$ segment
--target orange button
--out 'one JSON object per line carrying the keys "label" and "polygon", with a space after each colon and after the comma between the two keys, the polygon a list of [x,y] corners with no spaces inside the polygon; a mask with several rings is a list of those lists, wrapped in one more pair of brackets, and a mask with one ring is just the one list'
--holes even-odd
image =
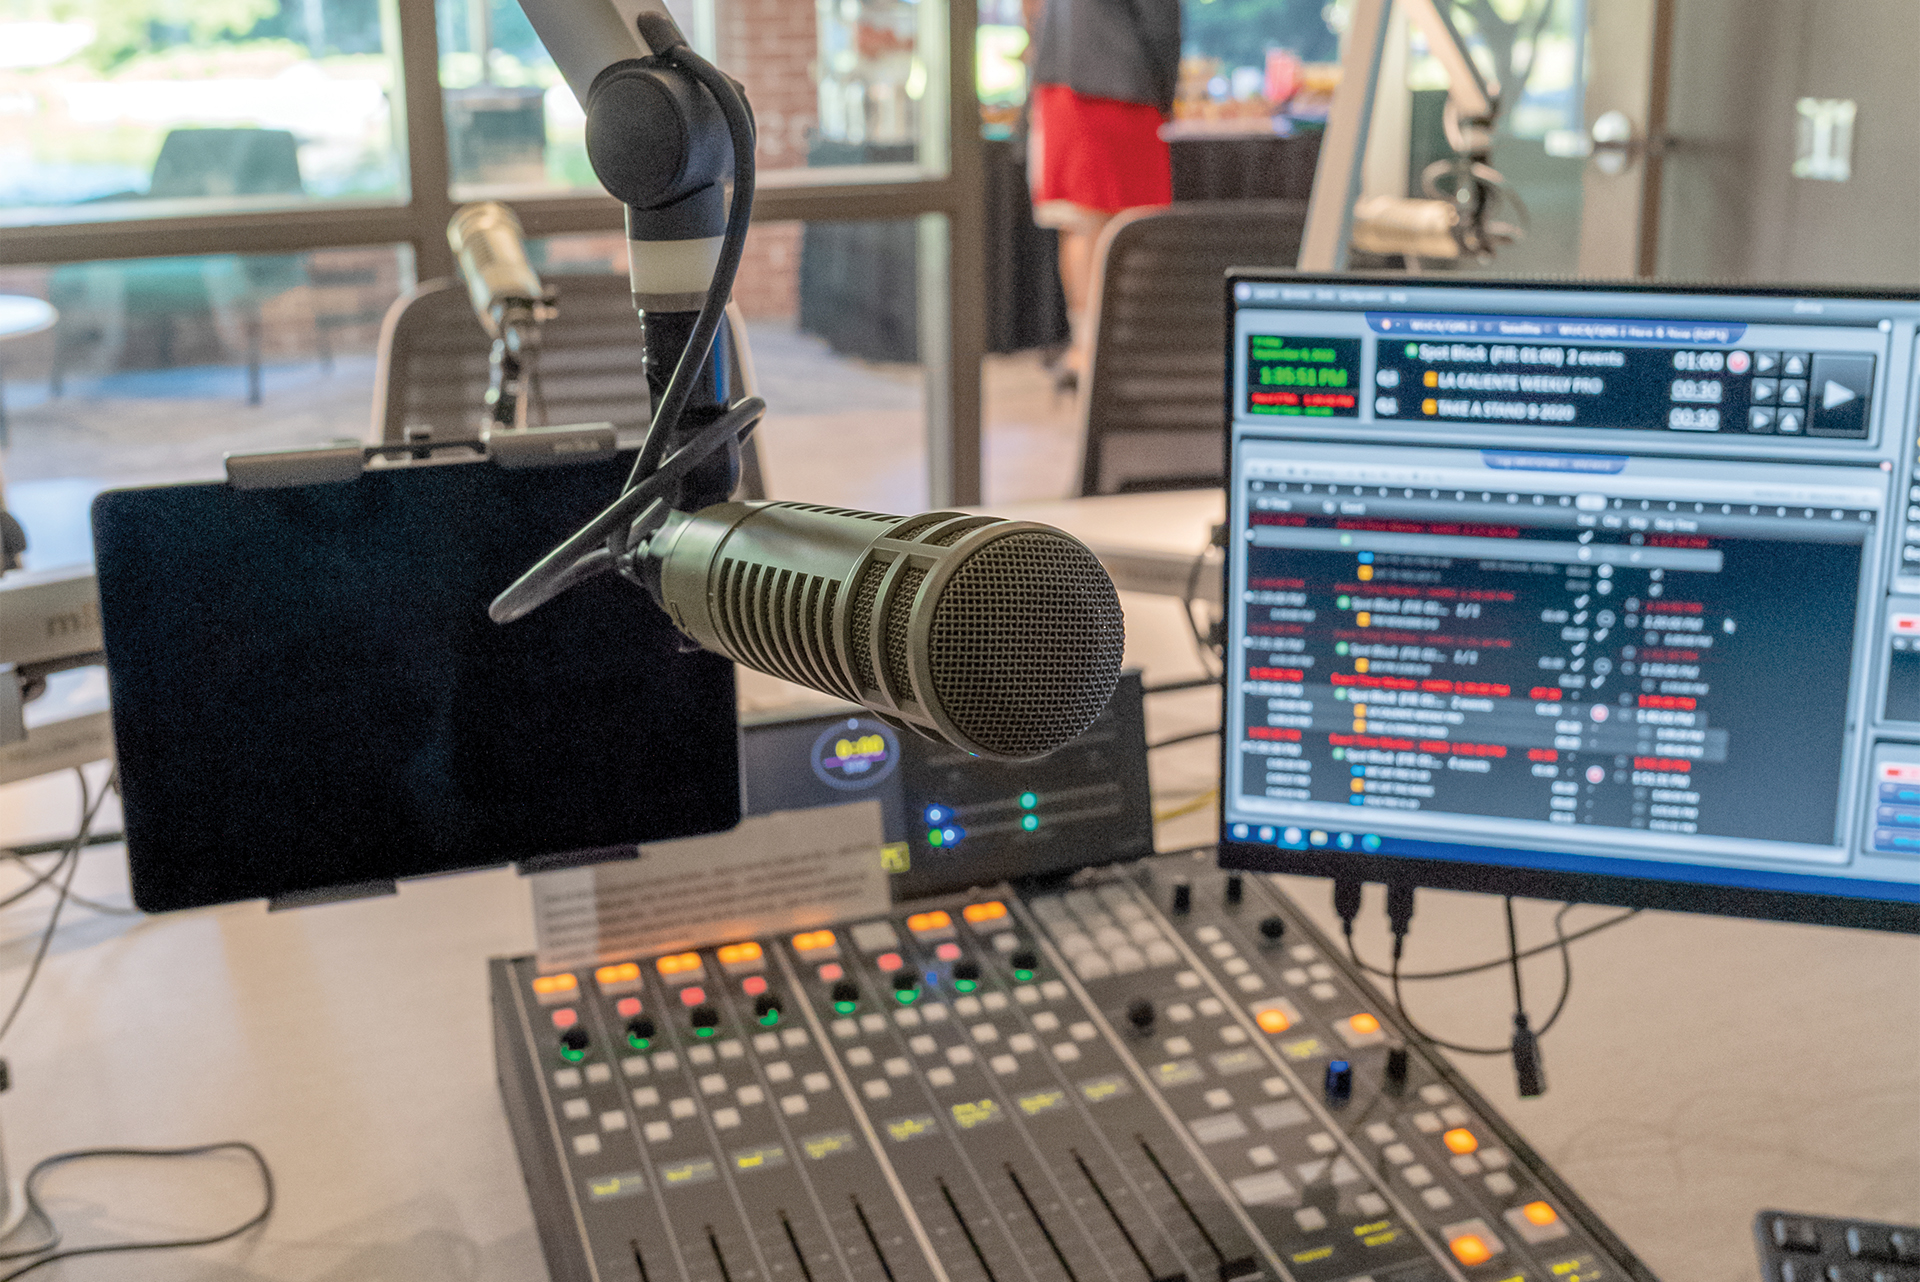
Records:
{"label": "orange button", "polygon": [[1009,914],[1006,905],[1000,901],[987,902],[968,905],[963,909],[963,917],[970,924],[979,924],[1004,918]]}
{"label": "orange button", "polygon": [[1469,1266],[1482,1264],[1491,1259],[1493,1254],[1487,1243],[1478,1234],[1468,1233],[1452,1239],[1449,1245],[1456,1257],[1461,1263]]}
{"label": "orange button", "polygon": [[1522,1213],[1529,1222],[1537,1226],[1549,1226],[1559,1219],[1551,1205],[1543,1201],[1536,1201],[1525,1205]]}
{"label": "orange button", "polygon": [[680,995],[683,1004],[690,1007],[700,1005],[706,1001],[706,995],[700,986],[689,986],[681,990]]}
{"label": "orange button", "polygon": [[639,981],[641,972],[637,963],[630,962],[600,967],[595,972],[596,982],[603,988]]}
{"label": "orange button", "polygon": [[1465,1128],[1457,1128],[1446,1131],[1443,1137],[1443,1142],[1452,1153],[1459,1155],[1471,1154],[1479,1147],[1477,1139],[1471,1131]]}
{"label": "orange button", "polygon": [[537,977],[531,982],[533,990],[538,996],[549,997],[574,991],[578,986],[576,977],[571,972],[553,975]]}
{"label": "orange button", "polygon": [[698,953],[689,952],[680,954],[663,956],[656,961],[656,969],[661,976],[668,977],[690,972],[697,972],[703,967]]}
{"label": "orange button", "polygon": [[875,960],[876,967],[884,973],[892,973],[901,969],[905,963],[898,953],[888,952],[879,955]]}
{"label": "orange button", "polygon": [[624,1018],[630,1018],[639,1015],[643,1009],[641,999],[633,996],[627,996],[620,999],[616,1004],[617,1013]]}
{"label": "orange button", "polygon": [[1281,1009],[1271,1007],[1259,1011],[1256,1018],[1259,1028],[1270,1034],[1277,1034],[1287,1031],[1291,1025],[1291,1021]]}
{"label": "orange button", "polygon": [[551,1013],[551,1019],[555,1028],[563,1031],[572,1027],[578,1022],[578,1014],[574,1008],[568,1007],[555,1010]]}
{"label": "orange button", "polygon": [[951,927],[952,921],[950,914],[940,910],[911,914],[906,921],[908,929],[917,934],[947,929]]}
{"label": "orange button", "polygon": [[717,952],[718,959],[724,965],[735,965],[760,960],[762,956],[761,946],[756,942],[749,941],[723,946]]}
{"label": "orange button", "polygon": [[799,933],[792,937],[791,944],[795,951],[803,954],[833,948],[836,942],[834,933],[830,929]]}
{"label": "orange button", "polygon": [[747,995],[756,997],[766,992],[769,986],[766,977],[762,975],[755,975],[747,978],[742,982],[742,991]]}
{"label": "orange button", "polygon": [[1351,1017],[1348,1022],[1351,1028],[1357,1033],[1363,1035],[1369,1035],[1380,1031],[1380,1024],[1377,1018],[1369,1013],[1362,1012]]}

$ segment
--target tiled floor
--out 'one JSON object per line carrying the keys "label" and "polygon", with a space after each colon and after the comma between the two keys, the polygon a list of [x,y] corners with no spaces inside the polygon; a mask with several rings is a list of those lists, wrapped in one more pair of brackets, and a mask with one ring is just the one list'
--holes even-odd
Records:
{"label": "tiled floor", "polygon": [[[42,568],[90,558],[85,507],[100,489],[131,484],[158,484],[219,477],[224,453],[302,445],[369,434],[373,361],[372,356],[342,357],[329,375],[312,362],[267,368],[262,405],[246,405],[243,373],[234,366],[142,372],[71,382],[63,398],[50,398],[45,384],[10,382],[6,389],[12,444],[1,460],[8,508],[26,525],[32,542],[28,564]],[[760,432],[764,466],[772,495],[887,511],[910,511],[927,505],[923,380],[919,367],[871,364],[834,355],[822,341],[776,322],[753,325],[754,356],[770,413]],[[986,374],[986,498],[992,504],[1065,496],[1073,487],[1078,458],[1078,427],[1074,403],[1056,395],[1036,353],[990,358]]]}

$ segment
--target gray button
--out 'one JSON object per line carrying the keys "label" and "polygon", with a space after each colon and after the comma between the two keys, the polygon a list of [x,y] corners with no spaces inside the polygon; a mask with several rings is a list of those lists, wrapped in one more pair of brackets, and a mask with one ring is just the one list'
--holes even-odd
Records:
{"label": "gray button", "polygon": [[1777,398],[1778,390],[1778,380],[1771,378],[1755,378],[1752,383],[1751,399],[1754,404],[1772,403]]}
{"label": "gray button", "polygon": [[1803,352],[1786,352],[1781,355],[1781,377],[1803,379],[1807,377],[1810,363],[1810,354]]}
{"label": "gray button", "polygon": [[1781,409],[1776,422],[1776,429],[1781,434],[1802,434],[1805,420],[1804,411],[1798,410]]}
{"label": "gray button", "polygon": [[1779,385],[1779,403],[1783,406],[1803,407],[1807,401],[1808,384],[1803,381],[1782,381]]}
{"label": "gray button", "polygon": [[1780,365],[1780,353],[1768,351],[1755,351],[1754,356],[1754,371],[1756,375],[1772,375],[1778,372]]}

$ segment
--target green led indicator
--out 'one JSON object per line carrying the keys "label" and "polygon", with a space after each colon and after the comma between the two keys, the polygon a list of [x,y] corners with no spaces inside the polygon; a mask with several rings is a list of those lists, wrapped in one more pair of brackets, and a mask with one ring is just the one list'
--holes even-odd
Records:
{"label": "green led indicator", "polygon": [[920,991],[916,988],[911,989],[895,989],[896,1000],[903,1005],[912,1004],[917,998]]}
{"label": "green led indicator", "polygon": [[1032,969],[1016,968],[1013,973],[1017,982],[1024,983],[1030,982],[1035,977],[1035,973]]}
{"label": "green led indicator", "polygon": [[940,829],[930,829],[927,834],[927,840],[929,845],[937,848],[942,846],[944,841],[943,834]]}
{"label": "green led indicator", "polygon": [[698,1027],[693,1030],[697,1037],[705,1038],[709,1038],[715,1035],[716,1030],[709,1027]]}
{"label": "green led indicator", "polygon": [[1039,825],[1038,815],[1028,814],[1022,817],[1021,822],[1021,826],[1024,831],[1031,832],[1035,831]]}
{"label": "green led indicator", "polygon": [[1349,653],[1349,643],[1344,641],[1336,643],[1335,650],[1338,655],[1344,656]]}
{"label": "green led indicator", "polygon": [[852,1015],[857,1008],[857,1002],[850,1000],[845,1001],[835,1001],[833,1004],[835,1012],[841,1015]]}
{"label": "green led indicator", "polygon": [[770,1028],[778,1024],[780,1017],[780,1013],[777,1009],[768,1011],[758,1017],[759,1024]]}
{"label": "green led indicator", "polygon": [[977,981],[966,979],[954,980],[954,986],[959,992],[968,993],[975,991],[978,986]]}
{"label": "green led indicator", "polygon": [[650,1046],[650,1039],[628,1033],[627,1039],[631,1048],[640,1051],[646,1051]]}
{"label": "green led indicator", "polygon": [[1037,806],[1038,799],[1037,794],[1031,791],[1021,793],[1018,799],[1019,805],[1024,809],[1031,810]]}
{"label": "green led indicator", "polygon": [[1341,610],[1345,610],[1349,608],[1351,603],[1351,598],[1347,595],[1342,594],[1336,597],[1336,607]]}
{"label": "green led indicator", "polygon": [[562,1059],[570,1063],[579,1063],[585,1059],[585,1051],[564,1046],[560,1050],[560,1055]]}

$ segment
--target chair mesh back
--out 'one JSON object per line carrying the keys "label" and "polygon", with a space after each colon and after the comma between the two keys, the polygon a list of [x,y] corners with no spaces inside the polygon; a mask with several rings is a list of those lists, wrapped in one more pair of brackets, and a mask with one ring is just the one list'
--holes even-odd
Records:
{"label": "chair mesh back", "polygon": [[1124,217],[1112,230],[1100,268],[1093,356],[1085,397],[1082,495],[1212,486],[1222,483],[1225,422],[1225,272],[1233,266],[1294,266],[1303,234],[1307,205],[1299,201],[1184,203]]}

